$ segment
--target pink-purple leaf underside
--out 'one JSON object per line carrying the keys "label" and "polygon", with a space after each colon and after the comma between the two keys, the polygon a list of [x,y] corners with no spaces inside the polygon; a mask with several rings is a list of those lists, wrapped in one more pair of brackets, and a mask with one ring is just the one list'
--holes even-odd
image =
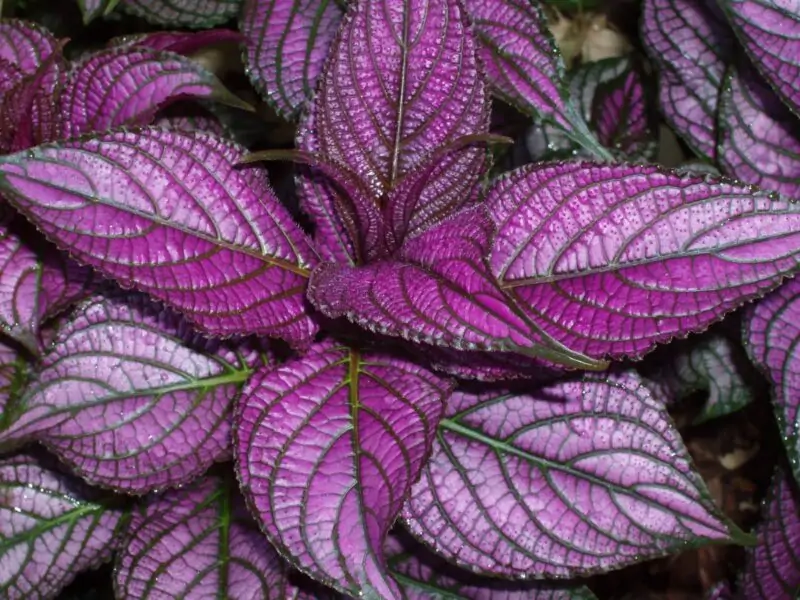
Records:
{"label": "pink-purple leaf underside", "polygon": [[753,307],[745,316],[743,337],[747,349],[753,361],[765,372],[773,387],[773,403],[782,438],[796,478],[800,482],[800,280],[791,280]]}
{"label": "pink-purple leaf underside", "polygon": [[342,18],[342,10],[335,0],[245,0],[239,26],[245,38],[245,51],[244,56],[247,72],[254,86],[281,115],[288,119],[297,117],[314,94],[317,83]]}
{"label": "pink-purple leaf underside", "polygon": [[796,114],[800,115],[800,23],[800,8],[795,0],[720,0],[719,4],[725,12],[739,39],[761,73]]}
{"label": "pink-purple leaf underside", "polygon": [[[490,106],[483,78],[478,67],[475,45],[460,0],[360,0],[350,4],[322,76],[319,90],[312,108],[313,128],[307,144],[354,171],[379,200],[403,177],[421,167],[435,150],[465,136],[488,132]],[[418,205],[458,205],[470,199],[483,167],[485,150],[473,146],[458,150],[444,157],[430,177],[431,183],[419,193]]]}
{"label": "pink-purple leaf underside", "polygon": [[199,328],[215,335],[254,334],[282,337],[297,347],[309,343],[317,327],[307,314],[303,296],[307,276],[317,260],[309,241],[274,195],[263,170],[258,167],[237,167],[244,149],[211,135],[151,129],[128,132],[122,131],[37,148],[19,154],[0,158],[0,191],[61,248],[125,286],[135,286],[179,310]]}
{"label": "pink-purple leaf underside", "polygon": [[680,438],[661,403],[654,400],[638,376],[630,372],[605,378],[593,377],[541,387],[528,394],[493,392],[475,394],[456,391],[448,402],[446,417],[441,421],[433,454],[402,513],[413,534],[449,561],[489,575],[520,578],[566,577],[607,571],[695,544],[746,538],[715,507]]}
{"label": "pink-purple leaf underside", "polygon": [[440,598],[450,600],[596,600],[594,594],[584,586],[566,583],[550,582],[514,582],[478,576],[453,566],[404,534],[394,534],[387,539],[386,552],[390,569],[403,588],[406,600],[432,600]]}
{"label": "pink-purple leaf underside", "polygon": [[751,66],[741,65],[732,69],[727,78],[720,99],[719,124],[718,163],[726,175],[793,197],[800,197],[800,121],[782,102],[756,71]]}
{"label": "pink-purple leaf underside", "polygon": [[123,511],[106,507],[102,499],[92,497],[79,480],[45,468],[35,458],[25,455],[18,455],[0,461],[0,591],[0,595],[7,600],[44,600],[57,597],[59,591],[81,571],[96,567],[109,560],[117,544],[116,531],[123,516]]}
{"label": "pink-purple leaf underside", "polygon": [[720,91],[727,62],[734,56],[734,36],[712,0],[645,0],[640,24],[642,36],[648,54],[658,67],[659,79],[659,101],[662,114],[674,130],[701,156],[713,161],[716,155],[717,125],[716,117]]}
{"label": "pink-purple leaf underside", "polygon": [[56,51],[58,43],[51,33],[41,26],[32,22],[15,19],[1,19],[0,24],[0,59],[7,61],[17,67],[26,75],[32,75],[47,58]]}
{"label": "pink-purple leaf underside", "polygon": [[800,494],[796,480],[782,470],[778,470],[775,474],[763,506],[762,522],[754,529],[758,542],[755,547],[747,548],[745,563],[738,585],[742,598],[749,600],[774,600],[778,598],[797,598],[800,594]]}
{"label": "pink-purple leaf underside", "polygon": [[684,174],[649,165],[600,165],[582,162],[566,162],[524,166],[499,180],[489,192],[485,204],[497,228],[489,264],[500,286],[545,333],[572,350],[593,357],[640,357],[659,343],[705,328],[747,301],[764,295],[797,269],[800,258],[800,205],[748,186],[713,177]]}
{"label": "pink-purple leaf underside", "polygon": [[115,588],[117,597],[144,600],[157,600],[169,598],[224,598],[232,600],[282,600],[294,597],[295,587],[288,581],[289,567],[270,545],[247,511],[232,475],[228,476],[206,476],[183,488],[149,496],[134,510],[116,559]]}
{"label": "pink-purple leaf underside", "polygon": [[604,365],[575,353],[546,337],[511,304],[490,275],[485,260],[492,228],[482,205],[464,211],[406,242],[396,260],[383,260],[360,267],[323,263],[312,274],[308,289],[308,298],[320,312],[331,318],[345,317],[370,331],[415,342],[460,350],[474,350],[515,352],[570,367],[602,369]]}
{"label": "pink-purple leaf underside", "polygon": [[170,102],[187,98],[214,100],[234,105],[242,105],[241,101],[228,91],[216,77],[197,63],[177,54],[143,48],[113,48],[92,54],[82,61],[72,66],[67,82],[60,96],[60,109],[62,117],[60,137],[69,138],[96,131],[101,131],[127,125],[148,125],[157,111]]}
{"label": "pink-purple leaf underside", "polygon": [[750,364],[740,345],[719,334],[712,334],[699,337],[692,337],[683,344],[679,343],[669,346],[672,350],[666,361],[658,361],[658,367],[652,372],[647,372],[648,384],[653,391],[656,399],[668,405],[686,398],[697,392],[707,392],[708,396],[693,423],[697,424],[735,412],[747,406],[753,399],[753,392],[745,377],[750,374]]}
{"label": "pink-purple leaf underside", "polygon": [[325,343],[274,369],[261,369],[249,382],[238,403],[234,440],[239,480],[248,503],[279,552],[295,566],[325,584],[354,596],[392,598],[400,596],[399,588],[386,569],[383,551],[385,537],[429,454],[435,430],[452,385],[413,363],[380,354],[366,353]]}
{"label": "pink-purple leaf underside", "polygon": [[553,39],[547,28],[545,18],[538,4],[527,0],[465,0],[465,6],[474,26],[479,45],[479,53],[494,93],[523,112],[558,126],[570,137],[601,159],[612,158],[592,134],[577,108],[570,99],[563,62]]}
{"label": "pink-purple leaf underside", "polygon": [[237,17],[240,11],[242,0],[122,0],[119,5],[124,12],[144,19],[153,24],[161,26],[196,29],[209,28],[219,25]]}
{"label": "pink-purple leaf underside", "polygon": [[260,358],[257,352],[244,344],[223,343],[194,334],[184,319],[137,293],[113,298],[94,297],[82,305],[59,330],[48,354],[42,359],[37,376],[20,402],[24,411],[11,430],[20,440],[31,437],[41,441],[88,482],[128,493],[139,494],[187,482],[216,462],[230,456],[230,423],[232,402]]}

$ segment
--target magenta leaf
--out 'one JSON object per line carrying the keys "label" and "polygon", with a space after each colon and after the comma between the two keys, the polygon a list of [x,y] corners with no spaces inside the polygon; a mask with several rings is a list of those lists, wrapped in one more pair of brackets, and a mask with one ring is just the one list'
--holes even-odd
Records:
{"label": "magenta leaf", "polygon": [[721,0],[720,5],[724,10],[738,37],[762,74],[795,113],[800,114],[800,93],[797,88],[800,83],[800,15],[795,4],[790,0]]}
{"label": "magenta leaf", "polygon": [[47,58],[55,52],[58,46],[57,40],[44,27],[32,22],[15,19],[1,19],[0,24],[0,58],[15,66],[25,75],[33,75]]}
{"label": "magenta leaf", "polygon": [[398,586],[386,570],[382,543],[430,452],[432,438],[452,385],[413,363],[381,355],[321,343],[306,354],[272,369],[261,369],[248,384],[238,404],[235,435],[238,476],[245,496],[277,550],[297,567],[322,582],[350,595],[386,598],[400,597]]}
{"label": "magenta leaf", "polygon": [[800,494],[795,480],[779,469],[774,477],[764,505],[763,520],[755,529],[758,542],[756,546],[748,549],[745,565],[739,583],[743,598],[750,600],[774,600],[778,598],[797,598],[800,593]]}
{"label": "magenta leaf", "polygon": [[242,35],[238,32],[227,29],[219,28],[195,32],[175,31],[157,31],[143,34],[124,36],[112,39],[109,43],[110,46],[119,47],[149,48],[153,50],[172,52],[186,56],[190,56],[211,46],[229,43],[238,43],[242,41]]}
{"label": "magenta leaf", "polygon": [[99,498],[94,497],[78,480],[45,468],[34,458],[22,454],[0,461],[0,565],[0,595],[9,600],[34,600],[52,598],[81,571],[98,566],[109,560],[116,545],[116,530],[123,516],[122,511],[110,508]]}
{"label": "magenta leaf", "polygon": [[780,100],[752,68],[741,66],[729,73],[720,101],[718,161],[721,167],[727,174],[747,182],[791,196],[800,196],[800,131],[796,117]]}
{"label": "magenta leaf", "polygon": [[186,98],[209,99],[242,106],[241,101],[226,90],[216,77],[197,63],[176,54],[155,51],[144,48],[113,48],[92,54],[81,62],[72,66],[67,83],[61,94],[62,138],[68,138],[95,131],[101,131],[125,125],[148,125],[157,110],[167,103]]}
{"label": "magenta leaf", "polygon": [[742,539],[747,538],[718,512],[664,408],[650,396],[639,377],[630,372],[606,378],[592,377],[549,385],[527,394],[492,392],[477,394],[457,392],[449,399],[446,416],[441,422],[433,454],[403,511],[412,533],[450,561],[493,576],[528,577],[567,577],[611,570],[710,540]]}
{"label": "magenta leaf", "polygon": [[703,329],[743,303],[766,293],[797,268],[800,255],[800,206],[719,178],[680,174],[654,166],[602,165],[581,162],[529,165],[500,180],[487,195],[487,208],[497,227],[489,264],[501,287],[546,334],[572,350],[593,357],[639,357],[659,343]]}
{"label": "magenta leaf", "polygon": [[563,62],[553,39],[546,26],[545,18],[538,4],[527,0],[466,0],[465,4],[469,15],[474,24],[479,43],[480,55],[485,67],[487,76],[495,94],[524,112],[560,127],[567,135],[602,159],[610,159],[608,152],[599,144],[569,97]]}
{"label": "magenta leaf", "polygon": [[435,598],[446,598],[450,600],[597,600],[587,587],[553,582],[518,583],[478,576],[459,569],[429,551],[425,547],[410,540],[405,536],[392,535],[387,540],[386,551],[390,568],[394,576],[401,584],[407,600],[431,600]]}
{"label": "magenta leaf", "polygon": [[334,0],[245,0],[240,27],[245,39],[245,59],[248,74],[253,84],[279,113],[289,119],[296,117],[312,97],[342,16],[342,11]]}
{"label": "magenta leaf", "polygon": [[757,304],[748,314],[744,324],[743,338],[746,342],[746,347],[754,363],[764,370],[773,387],[773,400],[777,419],[784,443],[796,478],[800,482],[800,280],[791,280]]}
{"label": "magenta leaf", "polygon": [[214,27],[236,17],[239,13],[242,0],[122,0],[119,7],[127,13],[142,18],[153,24],[165,26],[197,29]]}
{"label": "magenta leaf", "polygon": [[345,317],[371,331],[419,343],[462,350],[509,351],[579,368],[604,368],[603,364],[574,353],[546,337],[509,302],[489,273],[485,258],[492,228],[483,206],[462,211],[456,216],[406,242],[396,260],[385,260],[358,267],[325,263],[312,272],[307,295],[318,311],[331,318]]}
{"label": "magenta leaf", "polygon": [[317,328],[306,313],[303,295],[306,279],[317,258],[309,242],[274,195],[263,171],[253,167],[234,168],[243,156],[242,148],[206,134],[144,129],[135,133],[119,132],[39,148],[0,159],[0,191],[31,219],[45,234],[81,262],[88,263],[126,286],[134,286],[182,311],[199,329],[225,336],[239,333],[278,336],[297,346],[309,343]]}
{"label": "magenta leaf", "polygon": [[744,376],[748,365],[747,358],[739,345],[731,342],[728,338],[717,334],[690,338],[687,344],[671,346],[670,358],[665,361],[660,361],[657,370],[647,373],[656,398],[666,403],[672,403],[686,398],[697,392],[707,392],[708,396],[701,411],[694,420],[695,424],[730,414],[743,408],[753,400],[753,393]]}
{"label": "magenta leaf", "polygon": [[196,598],[273,599],[294,598],[292,587],[287,578],[289,569],[269,544],[247,511],[232,477],[206,476],[183,488],[146,497],[133,514],[116,560],[115,583],[117,597],[155,600],[165,598]]}
{"label": "magenta leaf", "polygon": [[187,482],[217,461],[229,456],[231,404],[259,357],[245,346],[223,344],[194,334],[183,319],[138,294],[107,299],[97,296],[83,305],[59,330],[49,352],[42,361],[39,372],[21,402],[25,412],[14,425],[19,437],[35,436],[88,482],[128,493],[142,493]]}
{"label": "magenta leaf", "polygon": [[733,36],[713,0],[644,0],[641,31],[647,52],[658,67],[659,79],[659,97],[661,112],[674,130],[700,155],[714,161],[716,154],[716,113],[726,64],[734,54]]}

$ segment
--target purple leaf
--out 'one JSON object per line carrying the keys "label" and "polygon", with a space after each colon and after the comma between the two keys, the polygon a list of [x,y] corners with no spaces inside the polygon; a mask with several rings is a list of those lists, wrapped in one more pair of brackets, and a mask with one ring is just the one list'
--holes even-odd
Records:
{"label": "purple leaf", "polygon": [[159,31],[143,34],[124,36],[112,39],[109,45],[114,47],[141,48],[148,48],[153,50],[171,52],[186,56],[190,56],[205,49],[210,46],[226,43],[238,43],[242,41],[242,35],[237,31],[219,28],[195,32],[173,31]]}
{"label": "purple leaf", "polygon": [[140,493],[188,482],[215,461],[228,457],[231,403],[259,357],[245,347],[225,345],[194,334],[183,319],[136,294],[109,299],[97,297],[83,305],[59,331],[49,353],[43,359],[37,379],[31,383],[22,402],[25,412],[14,425],[18,438],[34,435],[88,482],[128,493]]}
{"label": "purple leaf", "polygon": [[3,97],[3,96],[25,78],[25,74],[20,67],[4,58],[0,58],[0,106],[8,99]]}
{"label": "purple leaf", "polygon": [[638,377],[631,372],[606,379],[587,377],[581,381],[556,383],[526,395],[497,392],[478,394],[456,392],[448,402],[446,418],[442,420],[433,453],[403,512],[412,533],[448,560],[494,576],[527,577],[567,577],[610,570],[674,551],[703,541],[746,537],[718,512],[661,403],[654,401]]}
{"label": "purple leaf", "polygon": [[429,551],[423,545],[414,543],[406,537],[390,536],[387,541],[386,550],[391,571],[403,587],[407,600],[431,600],[435,598],[446,598],[450,600],[597,600],[590,590],[583,586],[550,582],[518,583],[477,576],[457,568]]}
{"label": "purple leaf", "polygon": [[275,598],[290,598],[290,586],[287,580],[288,568],[269,544],[246,509],[232,477],[223,478],[206,476],[183,488],[147,497],[133,513],[126,535],[116,559],[115,588],[118,597],[156,600],[164,598]]}
{"label": "purple leaf", "polygon": [[383,541],[430,451],[430,445],[451,385],[420,367],[403,360],[324,344],[315,346],[310,353],[272,369],[262,369],[252,379],[239,400],[235,443],[241,488],[267,534],[283,556],[316,579],[349,595],[388,598],[400,597],[398,586],[384,568]]}
{"label": "purple leaf", "polygon": [[715,334],[687,340],[690,344],[671,346],[670,358],[665,362],[659,360],[657,370],[647,373],[648,379],[653,380],[652,388],[656,398],[668,404],[684,399],[699,391],[705,391],[709,394],[702,410],[694,420],[695,424],[700,423],[738,411],[753,401],[753,394],[744,377],[745,369],[748,364],[747,359],[739,345],[735,345],[725,337]]}
{"label": "purple leaf", "polygon": [[18,68],[26,75],[33,75],[49,56],[55,52],[58,46],[58,41],[44,27],[32,22],[14,19],[1,19],[0,24],[0,59],[7,61]]}
{"label": "purple leaf", "polygon": [[80,261],[92,265],[125,286],[135,286],[181,311],[198,327],[215,335],[250,334],[280,336],[296,346],[308,343],[317,329],[306,313],[303,295],[307,276],[317,259],[306,237],[275,197],[262,170],[253,167],[233,168],[243,156],[242,148],[208,135],[144,129],[136,133],[118,132],[39,148],[0,159],[0,190],[46,234]]}
{"label": "purple leaf", "polygon": [[567,135],[602,159],[611,158],[594,137],[571,100],[565,81],[564,65],[538,4],[524,0],[466,0],[465,5],[475,28],[480,45],[480,56],[486,69],[487,76],[495,94],[524,112],[562,128]]}
{"label": "purple leaf", "polygon": [[242,105],[241,101],[226,90],[215,76],[193,61],[175,54],[143,49],[114,48],[92,54],[72,67],[67,84],[61,95],[62,132],[60,137],[68,138],[95,131],[101,131],[125,125],[148,125],[157,110],[167,103],[186,98],[210,99],[236,105]]}
{"label": "purple leaf", "polygon": [[154,25],[197,29],[210,28],[223,23],[236,17],[239,13],[242,0],[122,0],[120,6],[126,13],[143,18]]}
{"label": "purple leaf", "polygon": [[345,317],[371,331],[420,343],[465,350],[509,351],[580,368],[603,368],[603,365],[574,353],[547,338],[510,303],[490,276],[484,259],[493,227],[481,206],[465,211],[407,242],[396,260],[385,260],[358,267],[324,263],[314,271],[309,282],[308,297],[319,311],[329,318]]}
{"label": "purple leaf", "polygon": [[720,136],[718,150],[718,159],[721,167],[728,174],[741,180],[791,196],[800,196],[800,127],[796,118],[752,68],[741,66],[731,72],[722,93],[719,112]]}
{"label": "purple leaf", "polygon": [[[426,358],[427,364],[433,369],[459,378],[482,381],[494,381],[524,378],[528,380],[535,379],[549,372],[543,366],[541,362],[535,359],[507,352],[494,352],[462,351],[449,348],[427,348],[415,346],[413,351],[422,353]],[[559,375],[563,373],[557,371],[551,371]]]}
{"label": "purple leaf", "polygon": [[800,84],[800,14],[794,0],[721,0],[720,5],[725,11],[740,40],[762,74],[779,94],[796,113],[800,115],[800,94],[797,89]]}
{"label": "purple leaf", "polygon": [[224,124],[211,112],[199,106],[187,102],[185,103],[177,103],[158,113],[153,121],[153,125],[170,129],[175,129],[186,132],[202,132],[223,138],[232,139],[232,134]]}
{"label": "purple leaf", "polygon": [[733,36],[712,0],[645,0],[641,22],[641,31],[647,52],[658,67],[661,111],[669,124],[697,153],[714,161],[716,154],[716,118],[718,101],[726,64],[734,54]]}
{"label": "purple leaf", "polygon": [[784,443],[796,478],[800,482],[800,344],[800,280],[795,279],[786,283],[755,306],[748,314],[745,320],[743,336],[746,347],[754,363],[764,370],[773,387],[773,398],[777,419]]}
{"label": "purple leaf", "polygon": [[280,114],[290,119],[296,117],[313,94],[342,16],[342,11],[333,0],[245,0],[240,26],[245,39],[245,58],[248,75],[256,88]]}
{"label": "purple leaf", "polygon": [[0,586],[0,595],[9,600],[36,600],[56,597],[59,591],[71,581],[78,572],[95,567],[109,560],[116,545],[115,532],[123,516],[122,511],[108,508],[101,502],[94,499],[79,481],[56,472],[45,469],[33,458],[22,454],[0,461],[0,480],[3,490],[0,496]]}
{"label": "purple leaf", "polygon": [[754,547],[747,549],[747,555],[739,586],[747,600],[775,600],[779,598],[796,598],[800,591],[800,493],[794,480],[780,469],[774,477],[764,505],[763,521],[754,529],[759,543]]}
{"label": "purple leaf", "polygon": [[490,259],[491,268],[501,287],[546,334],[574,351],[593,357],[639,357],[659,343],[705,328],[748,300],[761,296],[794,271],[800,259],[800,206],[727,180],[671,172],[655,166],[600,165],[578,162],[533,165],[516,171],[499,181],[487,195],[487,208],[497,227]]}

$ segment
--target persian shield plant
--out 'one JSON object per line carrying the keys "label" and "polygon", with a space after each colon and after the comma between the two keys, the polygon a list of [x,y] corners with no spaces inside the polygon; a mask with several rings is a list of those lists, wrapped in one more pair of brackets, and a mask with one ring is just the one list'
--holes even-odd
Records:
{"label": "persian shield plant", "polygon": [[[185,53],[237,37],[230,32],[157,33],[124,41],[69,64],[53,36],[29,22],[1,21],[0,190],[3,200],[0,289],[0,481],[7,492],[0,502],[0,589],[9,598],[52,598],[80,571],[114,558],[114,592],[118,598],[436,598],[592,598],[580,578],[704,544],[749,543],[747,563],[735,587],[724,581],[714,593],[776,598],[774,590],[797,591],[800,569],[770,567],[798,553],[797,471],[777,471],[755,536],[742,531],[716,507],[665,407],[688,390],[711,387],[712,399],[699,418],[707,421],[752,401],[731,365],[738,346],[717,336],[706,337],[645,378],[633,366],[657,346],[705,329],[745,304],[763,298],[744,314],[747,351],[775,384],[775,404],[791,458],[797,459],[796,296],[800,235],[796,156],[778,148],[774,132],[732,125],[752,113],[793,128],[797,93],[781,79],[797,65],[776,58],[777,33],[752,24],[761,13],[781,8],[748,0],[688,7],[700,17],[684,49],[666,28],[683,15],[678,2],[647,0],[641,29],[659,67],[661,112],[693,149],[735,179],[639,162],[654,153],[645,88],[634,60],[620,59],[584,67],[567,78],[537,6],[516,0],[353,0],[349,2],[245,0],[240,22],[250,78],[282,116],[298,120],[295,149],[253,152],[232,140],[213,117],[167,116],[161,109],[180,99],[216,100],[247,107]],[[531,163],[494,177],[492,150],[510,140],[491,132],[492,94],[517,107],[581,158]],[[160,24],[200,28],[223,22],[237,12],[239,3],[135,0],[118,6]],[[297,222],[272,189],[263,160],[297,161],[296,194],[309,224]],[[727,65],[728,55],[697,44],[716,30],[732,48],[737,36],[756,62]],[[83,3],[86,20],[115,9],[117,2]],[[789,15],[780,30],[800,34],[800,20]],[[764,157],[780,154],[780,170]]]}

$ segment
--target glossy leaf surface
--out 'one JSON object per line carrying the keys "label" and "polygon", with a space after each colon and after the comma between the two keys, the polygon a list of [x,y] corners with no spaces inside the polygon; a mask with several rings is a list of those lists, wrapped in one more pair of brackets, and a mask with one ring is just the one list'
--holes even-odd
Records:
{"label": "glossy leaf surface", "polygon": [[147,129],[135,133],[119,132],[40,148],[0,159],[0,190],[55,243],[125,286],[135,286],[181,311],[199,328],[218,335],[253,334],[279,336],[297,345],[305,344],[317,328],[306,314],[303,295],[307,275],[316,260],[307,238],[275,197],[261,169],[234,167],[242,158],[242,149],[212,136]]}
{"label": "glossy leaf surface", "polygon": [[254,85],[279,112],[288,119],[297,116],[308,100],[312,97],[342,16],[342,10],[334,0],[245,0],[240,26],[245,39],[245,58],[248,73]]}
{"label": "glossy leaf surface", "polygon": [[699,475],[692,468],[689,455],[662,405],[653,399],[636,374],[628,373],[606,379],[594,378],[551,384],[528,394],[486,392],[480,395],[456,391],[448,402],[446,418],[441,421],[433,454],[402,513],[412,532],[444,558],[494,576],[529,577],[566,577],[605,571],[667,553],[704,540],[726,540],[735,531],[717,511]]}
{"label": "glossy leaf surface", "polygon": [[721,97],[719,111],[720,135],[718,153],[719,164],[725,173],[741,180],[794,197],[800,196],[800,124],[795,116],[752,68],[741,66],[729,74]]}
{"label": "glossy leaf surface", "polygon": [[154,600],[164,598],[224,598],[234,600],[281,600],[291,597],[286,579],[288,568],[269,544],[247,511],[232,476],[224,479],[206,475],[186,487],[147,497],[134,511],[116,560],[115,583],[117,597]]}
{"label": "glossy leaf surface", "polygon": [[791,280],[765,298],[749,311],[745,320],[743,337],[750,355],[755,363],[764,370],[773,387],[773,399],[776,415],[784,444],[797,480],[800,481],[800,280]]}
{"label": "glossy leaf surface", "polygon": [[600,366],[544,338],[534,324],[524,318],[497,287],[486,266],[487,241],[493,231],[483,207],[470,209],[408,241],[396,260],[379,261],[359,268],[325,263],[315,270],[309,283],[308,296],[316,308],[330,318],[346,317],[362,327],[381,334],[403,338],[413,342],[464,350],[512,351],[581,368],[596,368]]}
{"label": "glossy leaf surface", "polygon": [[578,162],[526,166],[499,181],[487,195],[487,208],[497,228],[490,259],[491,270],[501,286],[542,330],[570,349],[594,357],[641,356],[657,343],[703,329],[750,299],[763,295],[795,270],[800,259],[800,206],[724,180],[666,171],[654,166],[600,165]]}
{"label": "glossy leaf surface", "polygon": [[659,79],[659,97],[661,112],[674,130],[699,154],[713,161],[716,155],[717,123],[716,118],[719,95],[727,62],[734,56],[734,42],[733,35],[712,0],[644,0],[641,23],[641,34],[648,54],[658,67]]}
{"label": "glossy leaf surface", "polygon": [[431,442],[446,399],[451,390],[450,384],[417,365],[395,358],[324,344],[315,346],[310,353],[271,369],[260,370],[247,386],[239,403],[235,440],[238,473],[243,492],[265,530],[282,555],[316,579],[349,594],[391,598],[399,597],[399,588],[384,567],[383,541],[430,451]]}
{"label": "glossy leaf surface", "polygon": [[0,461],[0,539],[0,594],[9,600],[41,600],[52,598],[82,570],[98,566],[109,559],[116,545],[115,531],[123,515],[122,511],[108,508],[100,501],[91,499],[79,480],[45,468],[33,458],[23,454]]}
{"label": "glossy leaf surface", "polygon": [[778,598],[796,598],[800,592],[800,495],[796,481],[783,471],[778,471],[775,475],[764,503],[762,521],[755,529],[758,541],[755,547],[747,549],[747,557],[739,584],[743,597],[749,600],[774,600]]}
{"label": "glossy leaf surface", "polygon": [[82,306],[60,329],[49,353],[44,357],[37,377],[21,401],[25,412],[14,427],[22,435],[35,435],[88,482],[130,493],[142,493],[187,482],[218,460],[225,458],[229,453],[231,405],[257,357],[245,348],[233,347],[195,335],[183,320],[138,294],[108,299],[96,297]]}
{"label": "glossy leaf surface", "polygon": [[724,9],[740,40],[762,74],[795,112],[800,115],[800,13],[796,0],[723,0],[719,3]]}
{"label": "glossy leaf surface", "polygon": [[239,13],[242,0],[122,0],[119,5],[125,12],[145,19],[152,24],[174,27],[197,28],[209,28],[223,23],[236,17]]}
{"label": "glossy leaf surface", "polygon": [[41,26],[32,22],[15,19],[2,19],[0,23],[0,59],[18,67],[21,72],[26,75],[32,75],[46,59],[56,51],[58,43],[51,33]]}

